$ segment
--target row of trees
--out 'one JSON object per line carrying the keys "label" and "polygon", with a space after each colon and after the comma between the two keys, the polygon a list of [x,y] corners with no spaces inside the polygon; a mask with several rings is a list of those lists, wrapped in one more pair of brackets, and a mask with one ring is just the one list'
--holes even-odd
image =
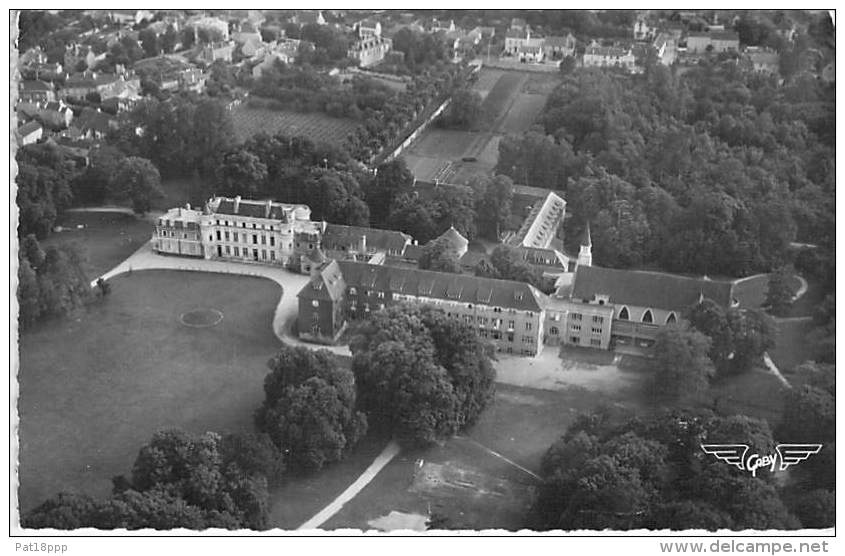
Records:
{"label": "row of trees", "polygon": [[[551,446],[542,463],[543,480],[531,517],[532,527],[539,529],[708,529],[788,529],[827,527],[833,526],[835,499],[832,491],[818,485],[827,484],[832,488],[834,447],[826,444],[822,452],[791,471],[787,487],[781,488],[773,475],[761,470],[755,477],[704,453],[700,444],[749,442],[753,453],[774,454],[775,436],[765,421],[742,416],[718,417],[707,411],[676,410],[647,417],[621,418],[607,412],[579,417],[562,438]],[[823,433],[802,437],[801,442],[822,441]],[[785,431],[777,430],[777,441],[790,441]],[[824,465],[830,465],[821,478],[815,474]]]}

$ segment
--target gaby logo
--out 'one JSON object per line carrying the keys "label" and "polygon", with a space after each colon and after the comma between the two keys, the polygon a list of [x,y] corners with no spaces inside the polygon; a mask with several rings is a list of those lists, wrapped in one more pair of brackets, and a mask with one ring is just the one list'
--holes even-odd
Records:
{"label": "gaby logo", "polygon": [[780,444],[776,446],[776,453],[761,456],[755,453],[749,454],[750,446],[746,444],[702,444],[701,448],[705,453],[713,455],[717,458],[744,471],[748,471],[755,477],[758,469],[768,468],[770,472],[774,472],[779,462],[779,470],[783,471],[789,467],[807,459],[813,454],[817,453],[822,449],[822,444]]}

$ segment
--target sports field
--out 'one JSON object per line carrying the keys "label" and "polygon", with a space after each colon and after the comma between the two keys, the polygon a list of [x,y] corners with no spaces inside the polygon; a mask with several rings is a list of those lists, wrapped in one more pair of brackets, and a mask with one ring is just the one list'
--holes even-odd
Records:
{"label": "sports field", "polygon": [[411,171],[418,180],[464,184],[475,174],[489,174],[495,167],[498,157],[498,142],[504,134],[523,133],[531,127],[544,106],[548,96],[559,81],[556,74],[534,74],[523,72],[484,68],[472,88],[482,96],[485,118],[480,131],[459,131],[430,128],[402,155]]}

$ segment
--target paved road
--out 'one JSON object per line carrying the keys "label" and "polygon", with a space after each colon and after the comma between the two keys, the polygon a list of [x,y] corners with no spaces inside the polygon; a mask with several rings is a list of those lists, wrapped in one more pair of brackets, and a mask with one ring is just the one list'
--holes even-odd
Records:
{"label": "paved road", "polygon": [[318,529],[327,521],[341,510],[345,504],[351,500],[378,475],[378,474],[400,451],[400,447],[395,441],[391,441],[367,469],[342,493],[333,501],[314,516],[298,528],[298,530],[307,530]]}

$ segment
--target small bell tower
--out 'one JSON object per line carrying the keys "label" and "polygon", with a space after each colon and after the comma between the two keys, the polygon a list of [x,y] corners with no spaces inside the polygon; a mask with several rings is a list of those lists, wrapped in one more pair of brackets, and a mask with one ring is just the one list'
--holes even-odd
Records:
{"label": "small bell tower", "polygon": [[582,239],[578,256],[578,266],[592,266],[591,240],[590,227],[588,222]]}

